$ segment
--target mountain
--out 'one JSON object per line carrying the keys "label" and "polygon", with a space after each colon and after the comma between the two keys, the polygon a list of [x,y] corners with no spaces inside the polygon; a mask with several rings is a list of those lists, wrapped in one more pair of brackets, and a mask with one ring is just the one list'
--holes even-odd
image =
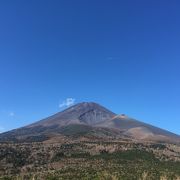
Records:
{"label": "mountain", "polygon": [[0,135],[0,141],[44,141],[49,139],[53,137],[64,136],[69,136],[73,137],[80,136],[95,136],[105,138],[109,137],[118,139],[119,138],[127,138],[140,140],[163,141],[180,142],[180,136],[172,133],[168,131],[150,125],[129,117],[123,114],[122,115],[118,115],[114,113],[102,106],[96,103],[90,102],[84,102],[75,105],[65,110],[54,115],[34,123],[27,126],[4,133]]}
{"label": "mountain", "polygon": [[80,103],[69,108],[52,116],[35,123],[27,127],[43,126],[47,126],[46,127],[55,125],[60,127],[62,126],[66,126],[70,124],[83,124],[92,126],[97,124],[98,123],[106,121],[114,117],[116,114],[103,107],[102,106],[92,102],[93,103],[83,102],[85,103]]}

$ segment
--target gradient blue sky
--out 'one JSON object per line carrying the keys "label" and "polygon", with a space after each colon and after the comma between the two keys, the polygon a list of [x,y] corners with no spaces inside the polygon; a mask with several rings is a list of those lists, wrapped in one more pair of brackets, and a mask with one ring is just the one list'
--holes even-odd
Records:
{"label": "gradient blue sky", "polygon": [[76,103],[84,101],[94,101],[103,105],[117,113],[124,113],[130,116],[154,125],[171,131],[180,134],[180,10],[180,0],[76,0],[0,0],[0,131],[5,131],[22,126],[41,119],[63,109],[63,107],[58,107],[67,98],[74,98]]}

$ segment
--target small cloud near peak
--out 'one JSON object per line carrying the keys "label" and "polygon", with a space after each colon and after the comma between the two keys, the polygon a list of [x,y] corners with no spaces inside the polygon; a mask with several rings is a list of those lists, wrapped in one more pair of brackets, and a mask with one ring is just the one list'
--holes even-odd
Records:
{"label": "small cloud near peak", "polygon": [[66,108],[71,106],[75,103],[75,99],[73,98],[68,98],[66,99],[59,104],[59,107],[62,108]]}

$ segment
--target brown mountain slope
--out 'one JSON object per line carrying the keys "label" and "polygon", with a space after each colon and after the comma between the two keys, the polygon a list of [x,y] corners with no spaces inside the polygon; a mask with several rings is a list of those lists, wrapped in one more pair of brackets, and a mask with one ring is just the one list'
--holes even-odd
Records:
{"label": "brown mountain slope", "polygon": [[137,139],[155,140],[160,141],[179,141],[179,136],[175,134],[157,127],[153,126],[143,122],[137,120],[124,115],[118,115],[107,121],[101,122],[96,125],[97,126],[102,127],[106,127],[110,128],[117,129],[124,131],[124,134],[128,135]]}

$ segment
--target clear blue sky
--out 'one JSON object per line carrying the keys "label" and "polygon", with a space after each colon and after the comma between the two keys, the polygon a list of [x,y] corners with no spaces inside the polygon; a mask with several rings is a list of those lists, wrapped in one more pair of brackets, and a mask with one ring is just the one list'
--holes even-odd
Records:
{"label": "clear blue sky", "polygon": [[180,0],[80,0],[31,0],[27,1],[21,0],[0,0],[0,131],[5,131],[22,126],[41,119],[63,109],[59,105],[67,98],[74,98],[76,103],[83,101],[94,101],[103,105],[117,113],[124,113],[130,116],[154,125],[171,131],[180,134],[180,10]]}

